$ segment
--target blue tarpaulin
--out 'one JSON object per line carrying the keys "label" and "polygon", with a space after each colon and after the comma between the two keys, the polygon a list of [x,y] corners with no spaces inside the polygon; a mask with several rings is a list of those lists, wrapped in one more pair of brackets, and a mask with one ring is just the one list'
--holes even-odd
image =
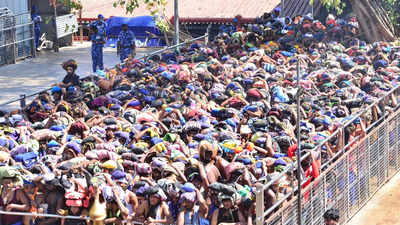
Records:
{"label": "blue tarpaulin", "polygon": [[108,38],[106,45],[108,47],[115,47],[118,35],[121,32],[123,24],[127,24],[129,28],[135,35],[137,40],[136,44],[140,47],[143,46],[146,39],[149,35],[147,32],[151,33],[159,37],[153,38],[147,41],[147,47],[165,46],[165,41],[164,41],[161,33],[158,28],[157,28],[153,19],[151,16],[141,16],[137,17],[111,17],[106,21],[107,25],[106,31]]}

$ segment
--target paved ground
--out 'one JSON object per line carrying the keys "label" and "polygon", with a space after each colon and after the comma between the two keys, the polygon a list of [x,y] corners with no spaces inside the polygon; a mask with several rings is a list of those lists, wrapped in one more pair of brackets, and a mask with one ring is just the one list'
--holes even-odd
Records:
{"label": "paved ground", "polygon": [[[3,103],[18,98],[20,94],[31,94],[49,87],[56,82],[60,82],[65,75],[65,71],[61,67],[61,63],[69,59],[73,59],[77,60],[78,64],[77,74],[81,76],[86,76],[92,71],[91,67],[90,46],[90,42],[84,42],[83,44],[77,43],[70,47],[65,47],[60,49],[60,52],[56,53],[52,51],[43,51],[37,54],[37,58],[27,59],[16,64],[4,66],[0,67],[0,105],[0,109],[15,109],[19,103],[14,103],[6,107],[1,105]],[[104,54],[104,62],[106,67],[111,67],[119,62],[119,56],[116,55],[116,49],[105,49]],[[137,57],[155,50],[138,50]]]}
{"label": "paved ground", "polygon": [[362,208],[360,212],[353,217],[347,225],[399,225],[400,223],[400,174],[397,174],[375,194],[371,200]]}

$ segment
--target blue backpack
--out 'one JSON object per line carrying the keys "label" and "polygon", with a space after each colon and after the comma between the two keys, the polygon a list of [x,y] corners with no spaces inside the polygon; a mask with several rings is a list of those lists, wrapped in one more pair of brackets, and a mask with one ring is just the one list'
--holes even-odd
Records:
{"label": "blue backpack", "polygon": [[34,152],[26,152],[28,153],[19,154],[14,156],[14,160],[17,162],[21,162],[22,163],[24,167],[29,169],[38,162],[38,154]]}

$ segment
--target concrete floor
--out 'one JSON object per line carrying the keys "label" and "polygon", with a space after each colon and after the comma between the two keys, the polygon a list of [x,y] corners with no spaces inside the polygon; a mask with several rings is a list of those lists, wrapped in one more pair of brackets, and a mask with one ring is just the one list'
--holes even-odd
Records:
{"label": "concrete floor", "polygon": [[[5,106],[1,106],[4,102],[19,98],[19,95],[24,94],[28,95],[50,87],[53,84],[62,80],[66,73],[61,67],[61,64],[68,59],[75,59],[78,63],[77,74],[83,77],[89,75],[92,70],[91,67],[90,42],[85,42],[81,44],[77,41],[73,46],[61,48],[58,53],[43,50],[37,54],[37,58],[26,59],[15,64],[0,67],[0,110],[8,110],[18,108],[19,102]],[[112,67],[119,63],[119,56],[117,56],[115,49],[108,48],[104,50],[104,61],[105,67]],[[137,58],[147,53],[154,51],[154,49],[138,49],[137,54]]]}
{"label": "concrete floor", "polygon": [[348,225],[400,225],[400,174],[398,173],[376,193],[366,205],[346,224]]}

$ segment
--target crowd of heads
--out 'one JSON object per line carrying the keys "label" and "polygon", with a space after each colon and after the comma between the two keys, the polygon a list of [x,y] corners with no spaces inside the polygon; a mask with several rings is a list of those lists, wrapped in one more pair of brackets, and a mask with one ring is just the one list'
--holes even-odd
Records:
{"label": "crowd of heads", "polygon": [[[297,139],[296,123],[300,123],[301,154],[310,154],[301,164],[303,173],[311,181],[319,176],[321,162],[325,162],[354,138],[365,134],[365,129],[386,112],[397,106],[397,98],[393,95],[386,105],[377,105],[371,113],[353,121],[351,125],[316,151],[316,147],[366,106],[371,104],[397,85],[399,80],[399,54],[390,43],[365,43],[362,39],[356,18],[337,19],[330,14],[324,22],[314,20],[311,16],[279,17],[279,9],[264,15],[252,24],[244,26],[224,26],[212,42],[205,44],[199,42],[141,60],[129,57],[125,63],[82,79],[76,73],[79,64],[71,59],[61,66],[67,73],[63,81],[55,85],[50,92],[43,92],[23,109],[10,112],[2,112],[0,116],[0,179],[3,188],[0,205],[6,211],[45,212],[52,214],[84,216],[90,215],[109,224],[133,223],[160,224],[206,224],[233,223],[252,224],[255,217],[255,184],[264,184],[279,176],[272,186],[265,190],[265,210],[273,205],[296,186],[296,176],[290,172],[281,174],[287,167],[296,161]],[[85,220],[11,216],[1,215],[2,224],[8,225],[18,222],[25,224],[87,224]],[[300,119],[296,112],[296,99],[300,95]],[[298,66],[300,88],[297,88]]]}

